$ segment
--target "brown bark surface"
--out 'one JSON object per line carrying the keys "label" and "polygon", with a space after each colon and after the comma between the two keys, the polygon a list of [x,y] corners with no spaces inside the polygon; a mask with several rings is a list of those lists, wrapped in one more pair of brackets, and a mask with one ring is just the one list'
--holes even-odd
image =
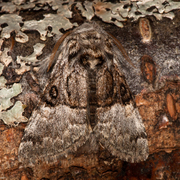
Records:
{"label": "brown bark surface", "polygon": [[[172,71],[168,74],[168,69],[161,68],[162,51],[173,54],[175,46],[180,48],[178,41],[172,41],[174,35],[176,40],[180,38],[180,11],[176,11],[176,18],[172,21],[165,18],[161,21],[157,22],[153,17],[149,17],[152,31],[152,43],[148,44],[141,42],[141,35],[138,22],[131,23],[127,22],[119,35],[119,28],[104,24],[102,25],[113,34],[118,35],[123,45],[128,52],[133,52],[135,48],[138,53],[133,55],[132,53],[131,58],[140,59],[143,55],[148,54],[152,57],[154,52],[155,54],[163,43],[164,47],[155,55],[160,59],[155,59],[156,63],[149,62],[138,68],[141,69],[141,83],[136,89],[132,90],[135,96],[136,103],[143,120],[148,137],[149,151],[149,157],[146,162],[130,164],[115,158],[100,146],[98,151],[89,153],[84,153],[85,149],[90,148],[87,144],[79,149],[77,153],[72,155],[67,159],[63,159],[57,163],[48,165],[44,163],[38,166],[31,168],[22,168],[18,162],[18,148],[22,138],[24,129],[28,123],[21,123],[16,127],[9,127],[0,120],[0,179],[14,180],[41,179],[59,180],[76,179],[101,179],[112,180],[116,179],[129,180],[156,180],[176,180],[180,179],[180,77],[178,71]],[[29,72],[22,75],[17,75],[11,67],[4,67],[3,74],[7,80],[7,85],[17,82],[23,82],[25,91],[13,100],[21,100],[26,106],[24,115],[29,118],[39,99],[41,89],[37,81],[32,78]],[[13,42],[13,52],[15,56],[22,54],[25,56],[32,53],[32,47],[35,42],[41,42],[38,32],[27,32],[30,39],[27,44],[20,44],[9,39],[5,40],[3,47],[11,48]],[[44,58],[52,49],[54,43],[51,38],[47,38],[47,45],[41,58]],[[134,88],[130,80],[128,80],[131,89]],[[166,71],[166,76],[160,73]],[[22,51],[27,48],[26,52]],[[159,74],[162,78],[159,79]]]}

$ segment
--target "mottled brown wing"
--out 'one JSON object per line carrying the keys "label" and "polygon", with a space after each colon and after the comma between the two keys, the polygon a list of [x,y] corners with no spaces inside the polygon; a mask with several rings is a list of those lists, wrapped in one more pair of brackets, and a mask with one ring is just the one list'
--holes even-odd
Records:
{"label": "mottled brown wing", "polygon": [[[39,106],[33,113],[28,126],[27,126],[19,148],[19,161],[25,166],[30,166],[41,161],[49,163],[58,161],[60,157],[61,157],[77,150],[77,148],[83,145],[89,137],[90,132],[91,134],[91,129],[88,123],[87,116],[87,88],[86,73],[83,69],[78,67],[78,64],[75,64],[71,69],[65,59],[64,62],[59,63],[55,66],[48,84],[44,91],[44,95]],[[75,71],[76,67],[78,69]]]}
{"label": "mottled brown wing", "polygon": [[[98,107],[96,111],[97,124],[94,129],[97,138],[103,147],[107,149],[113,155],[123,160],[130,162],[137,162],[142,161],[147,159],[148,155],[148,146],[147,137],[141,116],[139,114],[138,110],[135,106],[135,104],[129,88],[126,82],[124,77],[115,64],[114,64],[110,71],[107,69],[102,72],[98,72],[99,74],[99,78],[97,78],[97,95]],[[108,86],[105,85],[108,84]]]}

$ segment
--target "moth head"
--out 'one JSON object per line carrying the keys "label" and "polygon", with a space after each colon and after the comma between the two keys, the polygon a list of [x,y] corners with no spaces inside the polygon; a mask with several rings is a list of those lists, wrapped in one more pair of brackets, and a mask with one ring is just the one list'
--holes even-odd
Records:
{"label": "moth head", "polygon": [[80,61],[83,66],[87,68],[94,69],[95,69],[99,66],[100,66],[104,63],[104,59],[102,55],[97,57],[94,56],[89,54],[84,54],[80,56]]}

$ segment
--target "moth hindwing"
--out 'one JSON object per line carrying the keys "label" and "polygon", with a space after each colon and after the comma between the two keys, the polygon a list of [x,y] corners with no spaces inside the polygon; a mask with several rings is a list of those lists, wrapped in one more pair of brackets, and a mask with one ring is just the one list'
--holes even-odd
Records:
{"label": "moth hindwing", "polygon": [[139,162],[147,159],[148,155],[148,143],[144,126],[130,90],[127,84],[124,76],[120,68],[120,61],[122,57],[118,49],[111,36],[94,23],[85,23],[69,33],[68,37],[64,37],[63,41],[60,47],[58,58],[54,62],[50,78],[47,82],[39,108],[35,109],[32,114],[29,125],[25,128],[25,132],[19,148],[19,161],[26,166],[33,164],[39,161],[54,162],[58,160],[62,156],[71,152],[76,152],[78,148],[85,144],[89,137],[93,134],[98,142],[102,145],[113,155],[123,160],[130,162]]}

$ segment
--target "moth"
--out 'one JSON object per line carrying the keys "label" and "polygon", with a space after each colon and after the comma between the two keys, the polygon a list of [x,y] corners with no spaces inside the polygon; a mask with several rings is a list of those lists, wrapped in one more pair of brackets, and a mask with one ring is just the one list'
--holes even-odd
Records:
{"label": "moth", "polygon": [[146,160],[148,156],[148,144],[146,132],[140,115],[134,101],[133,96],[127,84],[121,69],[121,59],[126,55],[120,44],[115,38],[103,30],[100,26],[93,22],[89,22],[82,25],[64,35],[54,49],[58,51],[51,56],[47,69],[52,69],[50,77],[47,81],[42,98],[38,106],[33,112],[29,123],[25,129],[24,135],[19,147],[19,161],[26,166],[34,164],[40,161],[53,162],[58,160],[69,153],[76,152],[79,147],[83,146],[93,133],[98,142],[113,155],[118,158],[132,163]]}

